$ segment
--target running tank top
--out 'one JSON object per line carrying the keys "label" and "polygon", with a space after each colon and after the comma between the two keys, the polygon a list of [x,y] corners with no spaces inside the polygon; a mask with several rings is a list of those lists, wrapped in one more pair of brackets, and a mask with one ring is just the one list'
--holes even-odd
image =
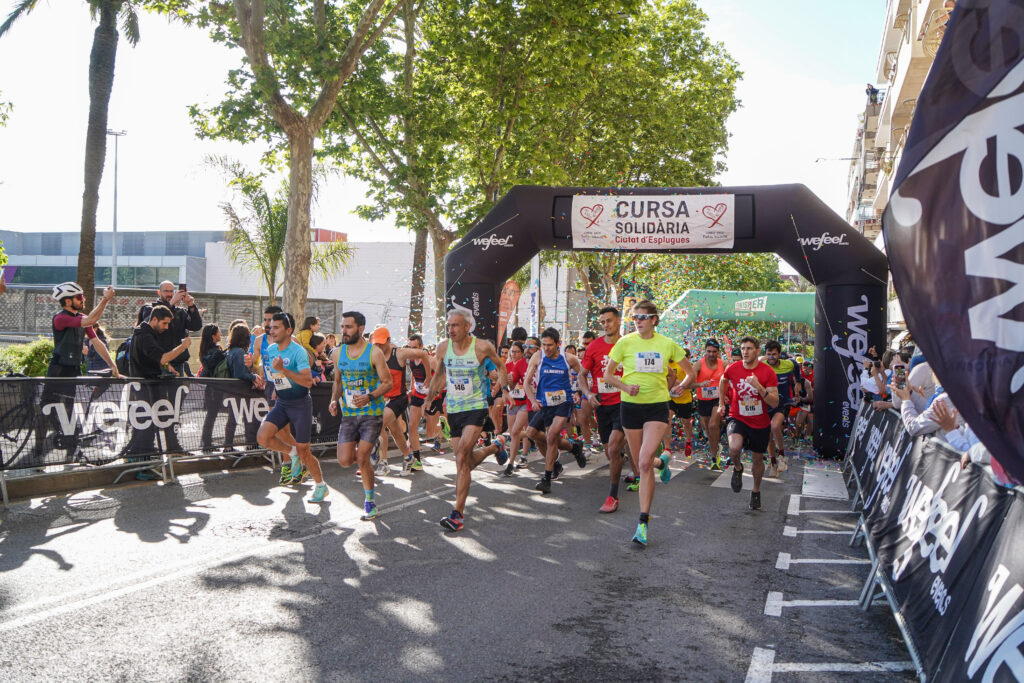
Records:
{"label": "running tank top", "polygon": [[271,360],[268,356],[268,350],[270,343],[269,337],[266,333],[261,336],[260,351],[260,358],[264,373],[264,378],[270,382],[274,381],[271,375],[272,370],[271,365]]}
{"label": "running tank top", "polygon": [[461,356],[455,353],[453,341],[449,341],[444,360],[446,371],[446,406],[449,413],[456,413],[488,408],[485,392],[487,385],[485,381],[486,369],[478,360],[475,351],[475,340],[471,343],[467,352]]}
{"label": "running tank top", "polygon": [[698,383],[710,380],[714,381],[707,386],[698,387],[698,400],[719,400],[719,383],[724,372],[724,364],[720,360],[718,367],[713,370],[707,367],[704,357],[700,359],[697,370],[696,382]]}
{"label": "running tank top", "polygon": [[390,356],[387,361],[387,366],[392,377],[393,385],[391,389],[385,394],[385,398],[393,398],[406,393],[406,380],[404,367],[399,361],[397,355],[397,348],[393,346]]}
{"label": "running tank top", "polygon": [[413,387],[412,391],[414,395],[420,398],[425,398],[427,390],[426,381],[427,372],[425,364],[417,361],[410,361],[409,365],[413,381]]}
{"label": "running tank top", "polygon": [[560,354],[552,360],[545,353],[542,357],[538,370],[539,376],[537,390],[538,399],[542,406],[556,406],[566,402],[571,394],[571,384],[570,369],[564,355]]}
{"label": "running tank top", "polygon": [[366,344],[363,353],[356,358],[350,358],[347,345],[342,344],[339,349],[336,371],[339,374],[342,386],[342,397],[340,403],[342,417],[346,417],[383,415],[383,411],[386,402],[384,397],[380,397],[375,400],[371,399],[370,403],[360,408],[353,405],[353,397],[363,394],[367,394],[377,389],[380,384],[380,379],[371,361],[372,345]]}

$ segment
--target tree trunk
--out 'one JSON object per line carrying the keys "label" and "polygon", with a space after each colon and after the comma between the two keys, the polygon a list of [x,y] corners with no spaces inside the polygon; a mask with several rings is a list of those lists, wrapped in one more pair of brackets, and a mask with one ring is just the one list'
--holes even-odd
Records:
{"label": "tree trunk", "polygon": [[111,2],[98,3],[99,23],[94,33],[89,66],[89,92],[90,102],[85,153],[83,198],[80,231],[80,243],[77,268],[77,279],[85,294],[87,310],[93,307],[95,283],[95,252],[98,191],[104,171],[109,100],[112,92],[118,38],[115,10]]}
{"label": "tree trunk", "polygon": [[422,332],[423,319],[423,309],[425,282],[426,256],[426,247],[427,233],[425,229],[417,229],[415,240],[413,259],[412,278],[410,292],[408,332],[407,336],[417,333]]}
{"label": "tree trunk", "polygon": [[453,239],[453,234],[445,230],[438,224],[432,224],[430,228],[430,234],[432,245],[434,264],[434,295],[436,311],[436,331],[438,340],[442,339],[445,334],[446,308],[444,261]]}
{"label": "tree trunk", "polygon": [[292,314],[297,321],[304,319],[308,290],[311,253],[310,238],[310,212],[312,192],[312,170],[313,136],[306,130],[289,133],[289,196],[287,228],[284,255],[284,293],[282,298],[284,310]]}

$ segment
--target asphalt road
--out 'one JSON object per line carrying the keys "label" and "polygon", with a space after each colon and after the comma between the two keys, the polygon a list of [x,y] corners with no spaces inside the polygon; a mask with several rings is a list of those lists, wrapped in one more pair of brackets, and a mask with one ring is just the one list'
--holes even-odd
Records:
{"label": "asphalt road", "polygon": [[408,478],[389,476],[378,486],[379,520],[360,522],[362,490],[352,471],[324,461],[331,493],[325,505],[306,503],[311,487],[282,488],[269,468],[188,476],[178,485],[140,485],[41,499],[12,506],[0,518],[0,680],[292,681],[402,680],[722,680],[914,680],[893,618],[883,603],[864,613],[854,604],[867,573],[866,552],[847,545],[854,519],[845,500],[809,497],[823,482],[835,490],[839,473],[797,463],[778,480],[763,483],[763,510],[748,510],[748,493],[733,494],[724,477],[677,456],[672,481],[658,485],[646,550],[630,542],[638,514],[636,495],[623,490],[621,510],[608,516],[596,513],[608,490],[603,455],[581,470],[565,455],[566,470],[547,497],[533,491],[541,466],[506,479],[491,459],[476,472],[464,531],[448,535],[438,525],[453,500],[454,466],[450,456],[427,457],[425,471]]}

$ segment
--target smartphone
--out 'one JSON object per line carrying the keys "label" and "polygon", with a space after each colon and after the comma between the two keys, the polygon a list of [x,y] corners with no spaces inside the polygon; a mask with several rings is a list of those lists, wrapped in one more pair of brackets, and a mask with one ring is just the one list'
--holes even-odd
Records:
{"label": "smartphone", "polygon": [[898,366],[894,371],[895,386],[900,389],[904,389],[906,386],[906,369],[902,366]]}
{"label": "smartphone", "polygon": [[875,368],[881,368],[882,365],[880,361],[876,360],[872,362]]}
{"label": "smartphone", "polygon": [[184,292],[188,292],[186,283],[180,283],[179,286],[179,291]]}

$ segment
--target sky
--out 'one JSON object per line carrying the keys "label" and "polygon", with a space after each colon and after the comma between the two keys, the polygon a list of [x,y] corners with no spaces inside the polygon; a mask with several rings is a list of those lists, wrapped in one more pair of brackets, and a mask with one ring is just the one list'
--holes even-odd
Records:
{"label": "sky", "polygon": [[[724,44],[745,72],[737,93],[744,106],[727,121],[731,138],[722,185],[804,183],[836,211],[845,216],[847,172],[859,115],[864,105],[864,82],[873,81],[886,0],[860,0],[856,3],[815,0],[697,0],[709,17],[706,29],[711,38]],[[227,71],[240,65],[240,53],[212,43],[204,33],[150,14],[141,15],[141,42],[134,48],[120,40],[108,127],[128,132],[118,143],[118,229],[217,229],[225,226],[219,204],[229,198],[222,175],[204,162],[208,154],[227,155],[255,168],[263,147],[197,139],[187,113],[190,104],[211,105],[220,100]],[[0,229],[29,231],[76,230],[80,222],[85,130],[88,110],[87,73],[93,26],[85,2],[42,2],[0,39],[0,99],[15,104],[8,125],[0,130]],[[324,184],[319,205],[313,208],[314,226],[348,233],[351,241],[411,241],[408,231],[396,229],[391,221],[367,222],[355,216],[352,209],[364,200],[365,185],[339,176]],[[114,146],[110,144],[100,195],[97,229],[108,230],[113,221]],[[2,16],[14,3],[7,0]]]}

